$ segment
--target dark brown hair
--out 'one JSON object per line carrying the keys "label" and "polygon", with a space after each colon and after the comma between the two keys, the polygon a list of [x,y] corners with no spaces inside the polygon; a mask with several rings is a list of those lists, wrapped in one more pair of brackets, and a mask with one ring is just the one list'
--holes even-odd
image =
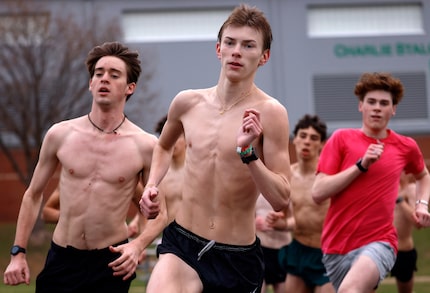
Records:
{"label": "dark brown hair", "polygon": [[[103,57],[108,56],[113,56],[118,58],[124,61],[126,65],[127,75],[127,83],[137,83],[139,76],[141,72],[140,60],[138,58],[138,52],[134,51],[130,51],[127,47],[118,42],[107,42],[103,44],[95,47],[89,52],[85,62],[91,79],[93,77],[95,70],[96,63]],[[127,96],[126,101],[130,98],[131,94]]]}
{"label": "dark brown hair", "polygon": [[157,123],[155,127],[155,131],[160,135],[167,120],[167,115],[166,115],[162,117]]}
{"label": "dark brown hair", "polygon": [[388,92],[391,94],[393,105],[397,105],[403,97],[404,92],[404,88],[400,80],[394,77],[390,73],[380,72],[376,72],[372,73],[364,73],[356,85],[354,92],[360,101],[363,101],[365,96],[369,91],[380,90]]}
{"label": "dark brown hair", "polygon": [[311,127],[313,128],[319,133],[321,142],[325,141],[327,137],[327,128],[326,123],[319,118],[319,116],[315,115],[305,114],[296,124],[293,132],[295,137],[300,129],[305,129]]}

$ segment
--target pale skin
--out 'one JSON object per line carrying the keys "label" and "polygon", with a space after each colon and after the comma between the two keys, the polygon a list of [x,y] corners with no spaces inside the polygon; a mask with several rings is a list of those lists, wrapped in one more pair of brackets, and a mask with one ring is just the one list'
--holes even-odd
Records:
{"label": "pale skin", "polygon": [[[285,245],[291,242],[291,232],[284,233],[287,231],[292,231],[291,226],[294,225],[291,209],[289,208],[284,212],[275,212],[261,194],[257,200],[255,224],[256,224],[256,233],[259,238],[261,242],[262,246],[275,249],[279,249]],[[290,226],[286,225],[278,220],[282,218],[289,220]]]}
{"label": "pale skin", "polygon": [[[167,211],[168,218],[167,222],[169,223],[173,221],[181,202],[182,198],[183,178],[183,173],[185,158],[185,148],[186,148],[184,136],[180,136],[175,144],[171,163],[167,173],[164,177],[162,183],[165,196]],[[156,236],[160,235],[158,233]]]}
{"label": "pale skin", "polygon": [[407,175],[403,173],[401,177],[399,189],[399,197],[403,197],[403,202],[397,203],[394,212],[394,224],[396,228],[398,235],[398,250],[408,251],[414,248],[414,245],[412,235],[413,230],[417,227],[414,215],[415,213],[415,202],[416,186],[414,180],[411,175]]}
{"label": "pale skin", "polygon": [[[183,170],[185,158],[185,148],[186,148],[184,136],[180,136],[177,140],[174,147],[171,164],[170,165],[168,171],[164,177],[162,182],[160,185],[160,189],[163,193],[166,207],[166,212],[152,221],[150,225],[147,225],[148,221],[141,213],[137,213],[136,215],[128,225],[129,237],[133,237],[145,230],[146,239],[157,239],[165,226],[174,220],[182,198],[183,174]],[[143,188],[136,188],[136,195],[140,201],[140,199],[143,192]],[[140,259],[143,259],[146,255],[145,251],[141,254]],[[154,223],[158,223],[155,226]],[[141,187],[140,184],[137,186]]]}
{"label": "pale skin", "polygon": [[[394,224],[396,228],[398,236],[398,251],[411,251],[414,247],[414,243],[412,235],[413,231],[416,226],[416,223],[414,215],[415,211],[415,206],[414,197],[416,193],[416,188],[414,180],[409,178],[413,177],[403,173],[401,177],[399,191],[399,197],[403,197],[403,201],[397,203],[394,212]],[[397,279],[396,282],[397,288],[399,293],[413,293],[414,278],[412,276],[412,279],[406,282],[401,282]]]}
{"label": "pale skin", "polygon": [[307,246],[317,248],[321,247],[321,240],[322,226],[329,204],[329,199],[320,205],[316,205],[311,196],[311,190],[314,180],[320,152],[323,146],[320,134],[314,128],[310,127],[305,129],[300,129],[293,140],[297,158],[297,163],[291,165],[292,172],[291,187],[291,199],[293,207],[293,213],[296,225],[294,231],[294,238],[301,243]]}
{"label": "pale skin", "polygon": [[[84,250],[109,247],[112,252],[118,252],[122,255],[110,264],[116,276],[121,276],[125,279],[129,278],[134,272],[144,248],[153,241],[143,234],[129,243],[115,247],[111,246],[127,238],[126,215],[137,184],[141,180],[146,181],[151,161],[153,148],[157,141],[156,137],[145,132],[127,119],[115,133],[104,133],[94,127],[85,115],[78,118],[57,123],[48,130],[40,152],[40,157],[30,184],[24,195],[19,214],[14,244],[26,247],[43,199],[42,193],[59,164],[61,164],[60,189],[62,193],[60,216],[53,235],[53,240],[57,245],[65,247],[68,245]],[[96,63],[96,71],[88,85],[93,98],[90,115],[95,124],[107,132],[111,131],[123,121],[123,112],[127,94],[132,94],[135,88],[135,83],[127,83],[126,72],[126,64],[119,58],[112,56],[104,56]],[[11,257],[11,261],[4,274],[4,283],[11,285],[23,283],[30,284],[30,273],[25,254],[21,253]]]}
{"label": "pale skin", "polygon": [[[279,249],[290,243],[292,238],[291,233],[294,223],[290,206],[285,212],[275,212],[265,198],[261,195],[257,198],[256,211],[256,216],[255,220],[256,230],[256,234],[259,238],[263,247],[275,249]],[[285,293],[285,281],[271,284],[274,293]],[[269,292],[267,290],[268,286],[264,281],[261,293]]]}
{"label": "pale skin", "polygon": [[[162,232],[164,227],[175,219],[175,216],[182,200],[183,173],[185,158],[185,148],[186,148],[184,136],[180,136],[176,142],[173,151],[172,160],[168,170],[161,183],[159,189],[163,192],[164,198],[164,203],[166,207],[166,212],[164,217],[157,216],[152,222],[156,222],[160,225],[147,225],[147,219],[140,214],[139,213],[139,218],[145,218],[145,233],[149,238],[156,239]],[[140,191],[139,196],[139,200],[142,193]]]}
{"label": "pale skin", "polygon": [[41,217],[44,222],[47,223],[57,223],[60,215],[60,193],[58,185],[51,194],[44,205],[42,209]]}
{"label": "pale skin", "polygon": [[[291,186],[291,199],[293,207],[293,215],[295,220],[294,239],[304,245],[315,248],[321,248],[321,236],[323,224],[329,205],[329,199],[318,205],[313,201],[311,190],[316,177],[316,172],[319,156],[324,143],[321,140],[321,135],[312,127],[299,129],[293,141],[298,162],[291,166],[292,171]],[[287,274],[286,283],[286,292],[300,292],[305,293],[309,292],[322,293],[334,293],[335,291],[331,283],[327,283],[322,286],[316,286],[313,288],[308,287],[301,277],[291,274]]]}
{"label": "pale skin", "polygon": [[[362,114],[363,121],[361,130],[368,136],[377,139],[384,139],[387,135],[387,126],[390,119],[395,113],[397,106],[393,104],[390,92],[379,90],[374,90],[367,93],[362,101],[359,102],[359,110]],[[348,292],[372,292],[379,279],[379,272],[374,262],[367,256],[361,255],[354,263],[342,282],[339,288],[339,293]],[[354,164],[352,166],[337,174],[331,175],[320,173],[316,176],[316,179],[312,189],[312,195],[315,202],[320,203],[338,193],[346,187],[362,173]],[[416,195],[416,199],[421,199],[428,200],[429,196],[428,190],[430,189],[430,177],[426,167],[419,173],[414,175],[417,183]],[[362,164],[364,168],[371,168],[373,164],[383,155],[384,145],[380,143],[375,144],[370,144],[363,156]],[[427,227],[430,226],[430,214],[428,213],[427,206],[420,204],[416,208],[414,217],[418,225]]]}
{"label": "pale skin", "polygon": [[[275,210],[280,211],[287,207],[290,190],[288,180],[290,173],[288,146],[288,116],[285,108],[254,85],[254,78],[258,67],[264,65],[269,59],[269,50],[262,50],[262,34],[249,27],[226,27],[220,43],[216,44],[216,53],[221,62],[221,71],[217,86],[206,89],[180,92],[174,99],[170,107],[167,121],[154,152],[152,166],[147,188],[142,196],[141,207],[144,213],[150,216],[156,215],[159,209],[158,204],[163,198],[157,195],[157,186],[167,171],[174,143],[181,134],[185,133],[187,147],[182,200],[175,219],[180,225],[204,238],[235,245],[248,245],[255,242],[255,204],[260,190]],[[201,292],[203,287],[198,275],[194,270],[173,254],[162,254],[154,269],[146,292]],[[256,149],[259,159],[247,165],[242,163],[236,151],[237,146],[244,147],[252,143]]]}
{"label": "pale skin", "polygon": [[[55,224],[58,222],[60,214],[60,191],[58,185],[51,194],[43,206],[41,216],[45,223],[50,223]],[[127,238],[134,237],[139,234],[142,230],[146,223],[146,218],[144,217],[138,212],[128,224],[127,227],[128,231]],[[133,198],[133,203],[138,205],[138,200],[143,191],[143,186],[139,183],[136,188],[135,195]]]}

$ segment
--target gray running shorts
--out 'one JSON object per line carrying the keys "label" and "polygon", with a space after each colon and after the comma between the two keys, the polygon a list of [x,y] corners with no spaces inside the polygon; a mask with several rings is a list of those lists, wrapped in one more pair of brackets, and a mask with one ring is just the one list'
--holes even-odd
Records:
{"label": "gray running shorts", "polygon": [[[396,255],[393,248],[386,242],[373,242],[369,244],[353,250],[348,253],[343,255],[337,254],[324,254],[322,259],[327,271],[327,273],[336,291],[338,290],[344,278],[357,258],[362,255],[365,255],[371,258],[378,268],[380,276],[379,277],[379,282],[381,282],[391,270],[394,265],[396,259]],[[377,287],[379,283],[374,285]]]}

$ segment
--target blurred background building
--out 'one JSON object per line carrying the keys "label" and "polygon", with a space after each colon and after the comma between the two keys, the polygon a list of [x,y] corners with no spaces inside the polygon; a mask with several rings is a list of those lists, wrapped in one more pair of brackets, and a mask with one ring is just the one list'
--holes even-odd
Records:
{"label": "blurred background building", "polygon": [[[25,44],[31,35],[32,46],[40,50],[41,39],[57,28],[57,33],[69,31],[72,25],[62,27],[53,19],[59,19],[62,24],[72,23],[81,29],[72,34],[64,33],[64,38],[73,38],[67,45],[48,46],[43,52],[55,60],[59,60],[75,47],[81,48],[83,53],[75,55],[78,60],[70,66],[83,74],[74,84],[73,89],[80,83],[87,88],[88,76],[83,62],[88,49],[96,45],[96,41],[118,40],[139,51],[145,72],[138,83],[142,85],[127,104],[127,116],[146,130],[152,133],[156,123],[167,111],[172,99],[180,90],[213,86],[217,82],[220,65],[215,53],[216,36],[221,25],[234,7],[243,2],[260,7],[271,23],[274,37],[270,61],[257,72],[256,84],[287,107],[291,126],[305,113],[316,113],[326,121],[330,132],[341,127],[360,127],[361,119],[353,89],[360,75],[368,71],[387,71],[400,78],[406,87],[405,96],[390,124],[395,131],[412,136],[417,140],[428,162],[430,158],[430,97],[428,91],[430,83],[430,0],[252,0],[246,1],[224,0],[52,0],[1,0],[0,7],[0,46],[13,46]],[[9,204],[16,215],[19,207],[11,198],[20,197],[27,181],[18,179],[10,156],[15,156],[17,164],[25,165],[24,178],[30,178],[34,164],[25,164],[26,156],[22,151],[24,131],[19,135],[6,122],[17,116],[18,110],[10,110],[1,117],[0,129],[1,143],[0,166],[1,206]],[[91,100],[90,92],[83,91],[70,98],[67,83],[57,85],[71,77],[60,70],[56,75],[51,75],[44,84],[42,93],[48,93],[51,85],[55,90],[56,96],[41,95],[42,102],[35,108],[32,102],[21,101],[22,112],[40,113],[55,112],[54,116],[48,117],[41,123],[31,122],[32,126],[40,124],[38,134],[28,140],[34,162],[37,158],[38,142],[48,127],[57,121],[83,115],[90,107],[60,105],[81,95],[85,101]],[[12,88],[7,73],[12,71],[0,65],[0,77],[4,82],[0,84],[0,102],[8,100],[7,104],[0,104],[1,109],[10,109]],[[13,38],[8,30],[15,31],[17,24],[27,32],[27,37]],[[32,80],[22,78],[22,82],[14,88],[26,88]],[[15,128],[32,129],[21,122]],[[82,28],[86,29],[91,37],[82,34]],[[65,114],[61,109],[74,109]],[[23,72],[23,65],[18,65],[19,72]],[[8,54],[2,61],[11,60]],[[109,26],[111,34],[104,34]],[[60,38],[56,42],[60,44],[64,39]],[[43,68],[48,72],[51,66]]]}

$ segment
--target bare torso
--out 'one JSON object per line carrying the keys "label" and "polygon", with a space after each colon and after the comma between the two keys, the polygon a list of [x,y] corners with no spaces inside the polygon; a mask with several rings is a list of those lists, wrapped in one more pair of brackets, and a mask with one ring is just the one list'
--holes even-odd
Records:
{"label": "bare torso", "polygon": [[116,134],[106,134],[87,126],[88,121],[86,116],[63,122],[56,126],[55,135],[61,136],[61,143],[57,151],[57,156],[62,166],[60,181],[60,204],[61,208],[60,217],[53,236],[54,242],[61,246],[70,245],[80,249],[89,249],[102,248],[119,242],[127,238],[126,215],[138,181],[140,172],[144,166],[149,166],[151,157],[150,152],[156,139],[127,120]]}
{"label": "bare torso", "polygon": [[291,186],[291,198],[293,205],[293,212],[296,226],[294,232],[294,239],[305,245],[316,248],[321,248],[321,236],[324,219],[329,205],[329,200],[319,205],[314,202],[311,195],[312,186],[315,179],[315,172],[309,172],[305,174],[302,174],[299,169],[299,165],[296,163],[291,166],[292,173]]}
{"label": "bare torso", "polygon": [[[279,249],[284,246],[290,243],[292,237],[291,232],[278,230],[272,229],[274,230],[261,231],[257,230],[256,233],[259,238],[261,242],[261,245],[268,248]],[[256,209],[256,217],[260,217],[264,221],[266,217],[269,212],[273,211],[273,209],[269,202],[261,195],[257,198]]]}
{"label": "bare torso", "polygon": [[403,251],[408,251],[414,249],[414,244],[412,235],[414,227],[414,223],[412,218],[412,214],[414,210],[413,201],[415,194],[415,183],[409,183],[399,189],[399,196],[403,197],[403,202],[396,204],[394,212],[394,224],[396,228],[398,236],[398,250]]}
{"label": "bare torso", "polygon": [[[263,127],[270,127],[269,123],[271,119],[269,110],[277,106],[278,102],[268,96],[255,87],[254,93],[221,115],[215,93],[215,87],[203,90],[182,92],[190,107],[180,118],[183,126],[186,140],[186,150],[184,176],[183,195],[181,205],[177,212],[176,219],[179,224],[203,237],[225,243],[240,245],[247,245],[255,242],[255,228],[254,224],[256,199],[259,193],[248,168],[240,159],[236,151],[238,131],[242,124],[243,114],[246,108],[253,108],[260,111]],[[251,144],[256,148],[258,156],[262,159],[262,141],[260,137]]]}
{"label": "bare torso", "polygon": [[183,177],[183,166],[175,168],[176,167],[171,166],[167,173],[164,177],[162,182],[163,190],[165,190],[165,195],[168,217],[168,221],[169,223],[174,220],[176,214],[182,199]]}

